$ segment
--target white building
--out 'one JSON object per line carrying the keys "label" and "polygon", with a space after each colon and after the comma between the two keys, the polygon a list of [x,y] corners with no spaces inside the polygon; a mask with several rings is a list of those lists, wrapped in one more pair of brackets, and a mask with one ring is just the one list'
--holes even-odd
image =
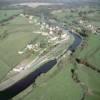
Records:
{"label": "white building", "polygon": [[25,67],[22,67],[18,68],[14,68],[13,71],[18,72],[19,72],[25,69],[23,68]]}
{"label": "white building", "polygon": [[81,20],[78,22],[81,24],[85,23]]}
{"label": "white building", "polygon": [[31,24],[34,22],[30,21],[28,22]]}
{"label": "white building", "polygon": [[46,24],[44,21],[43,25],[45,26]]}
{"label": "white building", "polygon": [[25,17],[24,14],[20,14],[21,17]]}
{"label": "white building", "polygon": [[72,53],[72,51],[68,50],[67,53],[67,54],[69,57]]}
{"label": "white building", "polygon": [[49,30],[52,31],[53,31],[53,27],[49,27]]}
{"label": "white building", "polygon": [[48,23],[46,26],[47,30],[49,27]]}
{"label": "white building", "polygon": [[49,34],[52,35],[53,35],[53,31],[50,31]]}
{"label": "white building", "polygon": [[29,20],[32,20],[33,18],[33,16],[29,16]]}
{"label": "white building", "polygon": [[45,28],[42,24],[40,29],[43,30]]}
{"label": "white building", "polygon": [[63,34],[62,36],[61,34],[61,38],[63,38],[63,39],[67,37],[67,34]]}
{"label": "white building", "polygon": [[30,45],[27,45],[27,49],[32,50],[33,49],[33,45],[32,44],[28,44]]}
{"label": "white building", "polygon": [[19,51],[18,50],[18,54],[20,54],[20,55],[24,53],[25,52]]}
{"label": "white building", "polygon": [[88,28],[92,28],[93,27],[90,23],[87,27]]}
{"label": "white building", "polygon": [[54,41],[58,39],[58,37],[55,37],[53,38],[49,39],[52,41]]}
{"label": "white building", "polygon": [[38,22],[37,19],[34,19],[34,22],[37,23]]}

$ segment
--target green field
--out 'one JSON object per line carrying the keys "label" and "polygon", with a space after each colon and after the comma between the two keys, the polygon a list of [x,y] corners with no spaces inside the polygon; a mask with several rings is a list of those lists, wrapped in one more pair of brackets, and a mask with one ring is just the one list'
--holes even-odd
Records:
{"label": "green field", "polygon": [[1,21],[10,17],[16,14],[18,14],[22,12],[22,10],[0,10],[0,21]]}
{"label": "green field", "polygon": [[[29,19],[25,17],[23,17],[19,15],[20,16],[18,16],[11,20],[7,21],[7,24],[3,25],[0,26],[0,37],[1,35],[0,40],[0,80],[3,79],[3,78],[7,73],[8,72],[14,67],[19,64],[23,60],[28,58],[29,60],[29,57],[33,58],[38,54],[35,54],[31,52],[28,51],[23,54],[24,55],[19,55],[18,52],[19,51],[23,50],[27,45],[28,44],[29,44],[32,40],[34,44],[38,42],[47,41],[45,37],[39,34],[36,34],[35,31],[39,31],[41,27],[34,22],[34,18],[35,20],[39,20],[38,16],[33,18],[33,22],[35,23],[32,24],[29,23]],[[9,10],[11,11],[6,11],[6,13],[8,13],[12,16],[15,12],[15,15],[17,11],[15,10],[16,11]],[[2,16],[2,14],[0,14],[0,17],[3,17]],[[3,12],[5,13],[5,11],[0,11]],[[0,18],[0,19],[3,19],[1,18]],[[11,12],[13,13],[10,13]]]}
{"label": "green field", "polygon": [[[88,36],[85,40],[85,46],[83,47],[80,46],[72,56],[65,55],[58,64],[51,69],[48,73],[43,74],[36,79],[35,83],[34,83],[25,90],[23,91],[12,99],[13,100],[100,100],[100,73],[92,69],[87,67],[87,66],[82,64],[78,64],[75,60],[75,58],[79,58],[85,60],[90,64],[94,66],[99,69],[100,69],[100,35],[98,35],[90,33],[89,38]],[[31,42],[35,44],[35,43],[39,42],[44,44],[44,42],[47,43],[47,38],[39,34],[38,34],[34,32],[40,31],[40,25],[37,25],[34,21],[35,20],[39,20],[39,18],[35,16],[33,17],[33,23],[31,24],[29,23],[29,19],[25,17],[23,17],[19,15],[13,19],[8,21],[5,25],[1,25],[0,28],[0,81],[4,78],[9,71],[25,59],[27,59],[31,60],[36,57],[38,53],[34,53],[28,51],[22,55],[18,55],[18,51],[23,50],[26,46],[28,44]],[[71,25],[76,27],[81,26],[76,23],[77,21],[78,23],[81,18],[79,15],[79,11],[83,12],[86,11],[86,12],[91,10],[87,7],[85,8],[81,8],[74,10],[68,10],[70,9],[59,11],[55,11],[51,13],[56,20],[60,23],[65,23],[67,28],[71,27],[69,26]],[[91,24],[92,24],[96,27],[99,27],[100,23],[100,11],[94,12],[95,10],[91,13],[86,13],[85,19],[86,23]],[[9,10],[5,11],[0,11],[0,20],[6,19],[7,18],[17,13],[21,13],[21,9],[20,11],[16,10]],[[77,75],[77,77],[80,81],[80,83],[76,82],[72,77],[72,74],[71,69],[75,69],[75,71]],[[81,99],[84,95],[84,90],[85,92],[87,86],[89,90],[87,94],[85,94],[85,99]],[[80,84],[84,83],[83,88]],[[53,54],[56,55],[56,52]],[[58,50],[57,50],[57,51],[61,52]]]}
{"label": "green field", "polygon": [[[33,87],[29,87],[31,88],[25,90],[25,91],[18,95],[18,97],[15,97],[14,100],[18,99],[23,98],[22,100],[57,100],[81,100],[83,93],[83,91],[79,84],[74,81],[71,76],[72,76],[70,70],[73,68],[77,68],[77,73],[80,80],[82,82],[89,88],[92,93],[93,94],[86,95],[85,100],[100,100],[100,73],[98,73],[91,69],[86,67],[87,66],[80,65],[74,66],[73,62],[71,65],[69,58],[67,57],[62,59],[62,63],[61,61],[59,66],[59,64],[46,74],[41,75],[36,81],[36,85],[33,89]],[[96,48],[100,47],[100,37],[99,37],[95,35],[91,35],[89,39],[88,40],[88,47],[83,49],[83,50],[78,49],[75,55],[81,58],[88,57],[84,59],[88,59],[91,64],[95,64],[100,70],[100,61],[99,63],[100,55],[100,50],[91,56],[91,52],[92,54],[94,52]],[[30,94],[27,94],[27,90],[28,92]],[[25,93],[26,91],[26,95]]]}
{"label": "green field", "polygon": [[[89,37],[86,40],[86,44],[84,48],[79,47],[76,51],[72,59],[67,57],[63,58],[62,63],[61,61],[59,66],[59,64],[52,69],[52,70],[47,73],[40,76],[36,81],[36,86],[32,85],[27,89],[14,98],[12,99],[17,100],[21,99],[24,100],[100,100],[100,73],[98,73],[90,68],[88,68],[84,65],[78,64],[76,64],[76,62],[73,63],[74,59],[75,60],[74,57],[77,57],[81,59],[85,59],[87,61],[92,65],[99,69],[100,69],[100,37],[99,35],[95,35],[90,33]],[[67,13],[59,11],[60,12],[53,12],[54,16],[61,22],[67,21],[67,25],[72,24],[74,20],[75,21],[78,20],[79,16],[77,13],[78,12],[73,12],[67,11]],[[79,83],[75,82],[72,78],[71,69],[76,69],[76,72],[80,81],[80,82],[85,84],[84,86],[88,87],[88,94],[85,95],[85,99],[82,99],[83,95],[84,95],[85,87],[82,87]],[[100,15],[99,14],[98,12],[95,12],[95,14],[93,12],[92,16],[89,14],[87,14],[87,22],[88,20],[90,24],[91,22],[93,25],[98,26],[99,20],[99,16],[96,20],[96,17]],[[82,11],[86,11],[89,8],[87,8]],[[96,23],[94,25],[93,22],[93,21]],[[66,20],[67,17],[69,20]],[[91,18],[94,18],[94,21],[93,19]],[[82,9],[81,7],[80,9]],[[60,65],[60,69],[59,67]]]}
{"label": "green field", "polygon": [[[16,97],[12,99],[17,100],[21,99],[24,100],[29,100],[27,99],[32,100],[67,100],[65,99],[70,100],[80,100],[82,93],[81,95],[81,91],[80,86],[79,87],[76,83],[75,84],[71,78],[71,74],[70,72],[71,66],[68,62],[68,57],[65,58],[64,57],[62,61],[63,65],[59,65],[61,64],[61,62],[46,74],[41,75],[36,81],[36,85],[34,89],[31,85],[31,87],[27,89]],[[26,93],[25,92],[27,93],[27,90],[29,94],[24,94]],[[77,89],[77,93],[76,91]]]}
{"label": "green field", "polygon": [[58,21],[65,24],[67,28],[71,25],[73,25],[71,24],[75,21],[78,21],[80,19],[78,13],[79,12],[74,11],[74,12],[68,9],[68,10],[54,11],[52,13],[53,17]]}
{"label": "green field", "polygon": [[[79,65],[77,66],[78,68],[78,73],[81,80],[85,83],[86,83],[86,85],[90,88],[93,93],[93,95],[89,96],[86,97],[86,100],[99,100],[100,98],[100,73],[98,73],[95,71],[89,68],[88,68],[84,65]],[[99,45],[100,41],[100,37],[96,36],[97,35],[93,35],[89,37],[88,42],[88,46],[85,48],[79,53],[79,52],[78,50],[78,54],[75,55],[78,55],[79,58],[87,60],[90,64],[94,65],[96,68],[100,69],[100,43]]]}

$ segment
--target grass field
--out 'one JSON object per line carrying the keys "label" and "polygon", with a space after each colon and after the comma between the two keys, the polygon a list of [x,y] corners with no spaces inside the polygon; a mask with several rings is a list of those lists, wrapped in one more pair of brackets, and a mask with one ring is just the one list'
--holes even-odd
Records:
{"label": "grass field", "polygon": [[[84,65],[80,64],[76,64],[76,67],[72,62],[74,58],[72,59],[66,55],[61,61],[61,62],[48,72],[49,73],[43,74],[37,78],[35,84],[33,83],[31,86],[21,93],[13,98],[13,100],[82,100],[83,93],[83,89],[80,87],[79,83],[75,82],[72,78],[71,68],[76,68],[76,70],[79,80],[83,83],[89,88],[91,93],[86,95],[84,100],[100,100],[100,73],[98,73],[90,68],[88,68]],[[9,71],[18,64],[24,59],[30,56],[31,54],[32,53],[28,52],[23,55],[18,55],[18,50],[23,50],[26,46],[31,40],[35,43],[44,40],[44,37],[39,34],[35,34],[35,31],[39,31],[40,27],[41,26],[36,25],[36,23],[30,24],[28,19],[24,17],[24,19],[22,16],[18,16],[12,20],[8,21],[8,25],[0,26],[0,35],[5,33],[6,34],[7,32],[7,35],[4,39],[0,39],[0,80],[6,75],[8,71]],[[90,64],[94,65],[96,68],[100,69],[100,37],[99,35],[95,35],[90,33],[90,34],[87,40],[87,46],[82,49],[78,48],[75,53],[75,57],[79,57],[78,58],[87,60]],[[63,12],[59,12],[53,13],[57,19],[61,22],[66,21],[67,25],[69,26],[74,21],[78,20],[80,18],[79,17],[78,13],[74,12],[67,11],[67,13]],[[95,15],[87,15],[89,23],[94,23],[96,26],[98,22],[99,24],[99,14],[96,13]],[[7,11],[6,13],[13,14],[17,12],[13,12],[9,13],[11,11]],[[4,13],[0,18],[3,19],[5,15],[5,13]],[[34,58],[36,55],[34,54],[30,57]],[[38,18],[34,17],[33,20]],[[98,16],[97,20],[96,17],[93,16]],[[70,20],[65,20],[68,19]]]}
{"label": "grass field", "polygon": [[[26,90],[20,94],[18,95],[18,97],[13,98],[14,100],[17,100],[21,98],[22,100],[100,100],[100,73],[98,73],[90,68],[88,68],[85,65],[78,64],[76,66],[71,61],[69,61],[69,59],[67,57],[63,59],[63,65],[60,65],[62,67],[59,69],[58,65],[49,72],[46,74],[41,75],[40,77],[36,80],[36,86],[33,88],[34,85],[31,86],[29,89]],[[96,68],[100,69],[100,37],[98,35],[95,35],[90,33],[91,34],[90,37],[87,39],[87,46],[82,49],[81,48],[77,49],[77,51],[75,52],[75,57],[79,57],[79,58],[87,60],[91,64],[94,65]],[[76,68],[76,70],[79,80],[81,81],[81,83],[84,83],[88,87],[89,90],[87,91],[90,92],[90,94],[87,94],[85,95],[85,99],[82,99],[82,96],[83,96],[84,92],[83,93],[84,89],[82,89],[82,87],[80,87],[80,85],[72,79],[72,74],[71,74],[71,71],[70,71],[72,68]],[[59,11],[59,12],[56,12],[56,13],[54,12],[53,13],[57,18],[60,19],[61,22],[63,20],[63,21],[66,20],[67,17],[70,19],[67,21],[67,24],[68,22],[71,22],[71,18],[72,20],[77,20],[75,19],[76,18],[79,16],[77,14],[73,13],[72,14],[69,12],[68,15]],[[92,24],[96,26],[98,21],[99,22],[99,17],[98,18],[97,20],[96,17],[94,18],[94,16],[99,16],[99,14],[96,12],[96,14],[95,15],[93,14],[93,16],[90,15],[87,16],[89,19],[89,23],[92,23],[94,21],[95,22],[95,24]],[[29,92],[25,94],[25,91],[28,91],[29,90],[30,92]],[[91,18],[94,18],[94,20],[91,19]],[[22,96],[23,94],[24,96]]]}
{"label": "grass field", "polygon": [[[82,81],[86,83],[86,85],[90,88],[93,93],[93,95],[89,96],[86,97],[86,100],[99,100],[100,98],[100,73],[98,73],[91,69],[86,67],[85,65],[78,65],[78,70],[79,76]],[[78,57],[82,58],[80,59],[84,59],[86,60],[91,64],[95,66],[96,68],[100,69],[100,43],[99,45],[100,41],[100,37],[96,36],[97,35],[92,35],[88,40],[88,46],[87,48],[83,48],[85,49],[81,51],[83,52],[80,52]]]}
{"label": "grass field", "polygon": [[[72,65],[71,65],[66,61],[68,61],[68,57],[64,58],[63,59],[63,64],[62,66],[58,64],[58,66],[56,66],[51,70],[47,73],[42,75],[36,80],[36,84],[35,88],[31,87],[27,90],[26,91],[30,90],[29,94],[26,94],[26,96],[25,96],[25,92],[23,92],[16,97],[12,99],[16,100],[20,99],[25,100],[29,100],[27,99],[32,100],[67,100],[65,99],[70,100],[76,100],[74,99],[79,100],[81,97],[81,90],[79,86],[75,83],[73,81],[71,78],[71,75],[70,70]],[[21,96],[24,95],[23,97]]]}
{"label": "grass field", "polygon": [[[47,41],[45,37],[39,34],[36,34],[35,31],[39,31],[40,27],[40,26],[35,23],[35,22],[32,24],[29,23],[29,19],[25,17],[23,17],[19,15],[20,16],[18,16],[13,19],[8,21],[6,25],[0,26],[0,35],[6,34],[7,35],[3,38],[4,39],[0,38],[0,81],[7,73],[7,72],[17,65],[24,59],[28,58],[28,57],[33,53],[28,51],[22,55],[19,55],[18,52],[19,51],[23,50],[27,45],[29,43],[32,41],[34,42],[34,44],[38,42],[42,42],[45,39]],[[6,11],[6,13],[10,13],[8,14],[12,15],[18,11],[14,11],[10,10],[12,11]],[[33,58],[38,54],[33,54],[31,58]],[[38,19],[39,18],[35,17],[34,16],[33,21],[37,19],[38,21]],[[2,15],[0,15],[0,17],[2,17]],[[3,18],[0,18],[1,19]]]}
{"label": "grass field", "polygon": [[16,14],[18,14],[22,12],[22,10],[0,10],[0,21],[8,18]]}
{"label": "grass field", "polygon": [[[71,71],[70,73],[71,68],[74,68],[75,66],[69,62],[68,57],[63,59],[63,65],[60,65],[62,69],[58,70],[59,69],[57,66],[54,68],[49,72],[48,73],[41,76],[36,80],[36,87],[32,89],[32,87],[31,86],[30,93],[23,97],[21,97],[23,93],[14,98],[14,100],[18,100],[18,98],[22,98],[22,100],[55,100],[81,100],[83,92],[83,91],[79,84],[73,81],[72,77],[71,76]],[[89,68],[88,68],[83,65],[77,65],[77,73],[80,80],[82,82],[89,88],[92,93],[93,94],[90,94],[86,95],[85,100],[100,100],[100,74],[94,71]],[[94,64],[94,61],[97,61],[97,64],[100,64],[99,60],[100,58],[99,53],[100,55],[100,50],[94,54],[94,56],[88,56],[89,55],[97,48],[98,48],[100,42],[100,38],[99,37],[95,35],[91,35],[91,36],[88,41],[88,45],[90,45],[79,53],[79,50],[78,53],[78,57],[82,58],[87,57],[87,60],[92,64]],[[59,71],[57,73],[53,70],[57,70]],[[100,68],[99,66],[96,67]],[[96,57],[95,58],[93,57],[96,56]],[[92,52],[91,50],[92,48]],[[97,56],[95,55],[99,55]]]}
{"label": "grass field", "polygon": [[72,21],[78,21],[79,19],[79,17],[78,12],[74,11],[76,12],[71,12],[71,10],[63,10],[59,11],[56,11],[52,12],[52,14],[54,17],[55,18],[60,22],[65,23],[68,28],[69,26],[70,25],[74,22]]}
{"label": "grass field", "polygon": [[[89,45],[85,48],[83,50],[80,54],[79,57],[83,59],[86,59],[92,64],[99,68],[100,68],[100,61],[99,63],[100,57],[100,43],[99,45],[100,41],[100,37],[97,35],[92,35],[88,40],[88,44],[86,45]],[[86,50],[85,51],[85,49],[86,49]]]}
{"label": "grass field", "polygon": [[[61,62],[59,66],[59,64],[49,72],[46,74],[41,75],[36,81],[36,85],[34,89],[32,86],[29,90],[30,90],[29,94],[24,94],[25,92],[21,94],[18,95],[18,97],[15,97],[14,100],[18,100],[18,98],[24,100],[58,100],[81,100],[83,92],[83,91],[79,84],[74,81],[71,76],[72,76],[70,70],[75,67],[72,62],[72,64],[71,64],[67,57],[63,59],[62,65]],[[81,82],[83,82],[89,88],[92,93],[93,94],[86,95],[85,100],[100,100],[100,74],[88,68],[83,65],[77,65],[77,72],[79,78]],[[99,52],[95,52],[94,55],[95,56],[90,56],[92,52],[96,51],[94,50],[99,47],[100,47],[100,39],[99,37],[95,35],[91,35],[89,39],[88,40],[88,47],[83,49],[82,51],[78,50],[77,49],[76,56],[82,58],[87,57],[87,58],[91,64],[95,64],[96,63],[96,65],[100,65],[99,58],[100,60],[100,49]],[[95,66],[98,67],[100,70],[100,66]],[[60,65],[60,70],[59,68]],[[24,95],[23,97],[21,96]],[[95,63],[94,62],[95,60]]]}

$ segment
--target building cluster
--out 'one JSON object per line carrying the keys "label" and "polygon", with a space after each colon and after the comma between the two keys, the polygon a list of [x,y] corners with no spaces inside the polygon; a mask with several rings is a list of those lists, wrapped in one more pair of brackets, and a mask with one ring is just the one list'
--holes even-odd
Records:
{"label": "building cluster", "polygon": [[38,23],[37,19],[32,18],[35,16],[29,15],[25,15],[21,13],[20,16],[28,19],[29,24],[34,24],[32,23],[41,24],[39,23]]}
{"label": "building cluster", "polygon": [[37,52],[40,50],[40,43],[35,43],[37,44],[29,44],[23,49],[25,50],[19,51],[18,52],[19,55],[24,54],[27,50]]}
{"label": "building cluster", "polygon": [[[49,40],[47,42],[49,43],[56,44],[61,42],[61,40],[68,39],[69,37],[69,35],[68,34],[63,32],[63,29],[56,25],[52,24],[48,22],[45,22],[44,17],[40,20],[42,21],[40,21],[35,18],[33,18],[33,16],[21,14],[19,15],[26,18],[28,18],[29,23],[32,24],[33,22],[40,26],[39,32],[38,33],[44,36],[47,36],[45,37]],[[18,51],[18,55],[19,53],[20,55],[24,53],[25,53],[26,50],[37,52],[39,50],[40,46],[40,44],[33,44],[35,45],[31,44],[28,44],[24,50],[22,51]]]}
{"label": "building cluster", "polygon": [[40,45],[40,43],[35,43],[37,44],[32,45],[34,44],[28,44],[26,48],[29,50],[32,50],[36,52],[39,51]]}
{"label": "building cluster", "polygon": [[[63,39],[66,39],[68,36],[68,34],[63,32],[63,29],[59,27],[60,26],[46,24],[44,21],[41,25],[41,28],[40,29],[42,30],[41,34],[48,37],[48,42],[50,42],[48,43],[53,42],[53,43],[59,41]],[[46,33],[45,31],[46,29]]]}
{"label": "building cluster", "polygon": [[97,31],[96,27],[91,24],[89,24],[89,23],[82,20],[81,21],[80,19],[79,24],[82,25],[93,33],[96,33],[96,29]]}
{"label": "building cluster", "polygon": [[89,24],[88,26],[87,24],[87,28],[90,30],[91,30],[92,33],[96,33],[96,27],[92,26],[94,25]]}

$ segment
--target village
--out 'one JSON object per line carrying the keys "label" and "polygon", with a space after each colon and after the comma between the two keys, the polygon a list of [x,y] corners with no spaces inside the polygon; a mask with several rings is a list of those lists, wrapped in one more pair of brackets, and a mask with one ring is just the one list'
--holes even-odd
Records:
{"label": "village", "polygon": [[[48,39],[48,44],[52,45],[50,46],[54,48],[55,47],[61,43],[65,41],[67,41],[71,38],[70,37],[68,33],[63,31],[63,29],[58,26],[52,25],[50,25],[44,22],[42,24],[39,20],[35,19],[33,21],[33,16],[26,15],[22,14],[20,14],[21,17],[25,17],[28,18],[28,23],[31,24],[36,23],[39,27],[40,25],[40,29],[39,30],[41,31],[36,31],[35,33],[38,34],[40,34],[44,36]],[[37,43],[33,44],[35,43],[31,44],[31,43],[26,45],[26,46],[23,50],[19,50],[18,53],[19,56],[23,55],[24,53],[31,52],[37,53],[38,51],[38,55],[37,56],[43,55],[41,56],[43,56],[46,51],[48,47],[46,48],[41,48],[40,44],[38,41]],[[27,60],[23,60],[22,62],[15,67],[9,72],[7,76],[9,77],[18,73],[31,67],[30,65],[29,67],[29,62]],[[33,60],[35,61],[37,58],[37,57]],[[34,31],[32,32],[34,33]],[[30,63],[31,65],[31,62]]]}
{"label": "village", "polygon": [[[60,5],[49,5],[43,6],[43,5],[36,7],[31,7],[27,5],[19,5],[0,7],[0,13],[0,100],[3,98],[3,100],[46,100],[76,100],[100,100],[100,67],[99,69],[100,63],[100,8],[99,3],[96,5],[94,5],[95,1],[94,0],[92,5],[88,2],[84,4],[78,0],[78,4],[73,3],[67,3],[62,6]],[[50,1],[57,1],[55,0],[47,0]],[[86,1],[88,0],[84,0],[82,1]],[[24,1],[20,0],[18,1]],[[62,1],[68,1],[64,0]],[[73,1],[75,0],[70,0]]]}
{"label": "village", "polygon": [[[34,19],[33,21],[34,16],[27,15],[21,14],[20,15],[20,16],[25,18],[25,16],[28,20],[28,23],[31,24],[37,23],[35,24],[38,25],[40,27],[39,31],[36,31],[35,33],[40,34],[44,36],[48,39],[48,44],[53,45],[51,46],[55,46],[59,44],[63,41],[68,41],[70,38],[69,34],[68,34],[65,32],[63,32],[63,29],[56,25],[49,25],[49,24],[37,19]],[[44,51],[45,53],[48,47],[47,48],[43,48],[43,50],[40,46],[40,44],[38,41],[37,43],[33,44],[35,43],[31,44],[31,43],[26,45],[26,46],[23,50],[19,51],[18,52],[19,55],[22,55],[27,52],[27,51],[37,53],[38,51],[39,55],[45,54],[44,53]],[[86,28],[92,32],[92,33],[96,33],[96,27],[82,20],[79,20],[78,24],[84,27],[85,28]],[[21,64],[20,64],[14,68],[13,69],[13,70],[9,72],[11,73],[15,72],[13,73],[19,72],[25,69],[28,69],[24,67],[26,64],[27,63],[21,62]],[[77,32],[81,31],[81,30],[80,26],[79,28],[75,27],[72,27],[71,31],[73,32]],[[34,33],[34,31],[32,32]]]}

